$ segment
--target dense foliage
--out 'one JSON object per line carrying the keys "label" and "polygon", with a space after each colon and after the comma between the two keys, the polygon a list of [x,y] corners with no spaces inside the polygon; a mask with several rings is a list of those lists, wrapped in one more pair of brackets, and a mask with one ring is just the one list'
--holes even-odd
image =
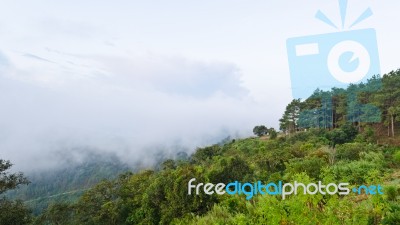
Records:
{"label": "dense foliage", "polygon": [[[400,220],[400,201],[399,176],[400,168],[397,160],[400,149],[391,147],[380,146],[363,141],[358,143],[348,139],[349,142],[338,144],[335,149],[329,146],[329,138],[334,131],[311,130],[293,135],[289,138],[279,138],[275,140],[263,140],[256,138],[232,141],[223,145],[216,145],[198,149],[189,160],[181,161],[168,160],[163,163],[161,171],[149,170],[134,174],[127,173],[114,180],[104,181],[85,193],[76,203],[70,204],[63,203],[51,205],[45,212],[36,219],[36,224],[157,224],[316,224],[398,224]],[[326,183],[348,181],[351,185],[372,184],[383,184],[385,195],[349,195],[344,197],[336,195],[301,195],[291,196],[284,200],[277,196],[258,196],[247,202],[244,195],[188,195],[187,183],[192,178],[196,178],[199,182],[226,183],[236,180],[247,182],[261,180],[267,182],[281,180],[287,182],[297,181],[306,183],[320,180]]]}
{"label": "dense foliage", "polygon": [[311,96],[303,101],[299,99],[294,99],[287,107],[280,121],[280,128],[287,133],[293,133],[300,130],[305,130],[309,128],[336,128],[342,125],[350,122],[359,129],[368,124],[375,123],[380,123],[387,127],[387,136],[395,136],[395,123],[400,120],[400,70],[396,70],[384,75],[383,77],[375,76],[370,79],[366,83],[354,84],[349,85],[347,89],[333,88],[329,91],[325,91],[317,89]]}
{"label": "dense foliage", "polygon": [[88,155],[84,157],[83,162],[75,162],[73,161],[64,166],[60,165],[56,168],[50,170],[36,171],[26,174],[30,181],[29,185],[21,186],[17,189],[9,191],[4,195],[10,199],[22,199],[28,207],[31,208],[34,215],[38,215],[52,203],[57,202],[74,202],[86,191],[104,179],[115,179],[119,174],[133,169],[120,161],[118,157],[112,154],[108,154],[104,153],[103,155],[85,153]]}
{"label": "dense foliage", "polygon": [[[337,224],[400,224],[400,149],[397,144],[397,122],[400,118],[400,69],[382,77],[375,77],[366,84],[351,85],[346,89],[318,90],[306,101],[294,100],[288,105],[280,122],[283,133],[279,134],[261,125],[255,128],[254,133],[258,136],[270,134],[266,137],[225,141],[220,144],[197,149],[193,155],[176,160],[166,160],[154,170],[145,170],[138,173],[124,173],[116,179],[105,180],[88,190],[75,202],[57,202],[51,205],[42,213],[34,218],[31,224],[50,225],[54,224],[75,225],[181,224]],[[281,196],[258,195],[248,201],[244,195],[207,195],[202,192],[198,195],[188,195],[188,181],[192,178],[196,178],[197,182],[228,183],[237,180],[243,182],[291,182],[296,181],[306,183],[321,181],[325,183],[349,182],[351,188],[361,185],[383,185],[384,195],[351,194],[345,196],[335,195],[292,195],[283,200]],[[19,201],[7,205],[7,213],[22,205]],[[386,134],[393,139],[387,139]]]}
{"label": "dense foliage", "polygon": [[[20,201],[15,201],[9,200],[3,197],[0,200],[0,225],[17,225],[28,224],[31,220],[30,210]],[[0,194],[13,189],[20,185],[27,184],[30,182],[24,177],[22,173],[10,173],[9,171],[12,166],[12,164],[8,161],[0,159]]]}

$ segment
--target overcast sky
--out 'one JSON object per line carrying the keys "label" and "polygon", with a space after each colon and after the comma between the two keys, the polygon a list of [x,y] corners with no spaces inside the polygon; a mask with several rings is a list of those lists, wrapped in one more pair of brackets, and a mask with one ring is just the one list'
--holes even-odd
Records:
{"label": "overcast sky", "polygon": [[[28,162],[34,161],[38,164],[56,163],[56,152],[80,146],[88,146],[116,153],[128,161],[146,157],[152,146],[183,146],[189,149],[212,143],[226,136],[250,136],[254,125],[261,124],[278,128],[278,120],[292,97],[286,50],[286,39],[293,37],[329,33],[339,31],[314,18],[316,11],[321,10],[336,24],[340,25],[340,14],[337,0],[285,0],[277,1],[255,0],[214,0],[192,1],[185,0],[151,1],[93,1],[49,1],[42,0],[32,1],[0,0],[0,158],[10,159],[20,168],[27,168]],[[346,25],[351,24],[366,8],[371,7],[374,15],[351,29],[375,28],[377,32],[382,73],[400,68],[398,60],[400,33],[398,29],[400,2],[393,0],[349,0]]]}

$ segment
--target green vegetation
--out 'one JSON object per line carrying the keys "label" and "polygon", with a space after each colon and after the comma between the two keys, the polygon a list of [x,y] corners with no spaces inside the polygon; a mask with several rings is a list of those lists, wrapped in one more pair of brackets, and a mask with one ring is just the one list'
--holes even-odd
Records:
{"label": "green vegetation", "polygon": [[[134,174],[128,173],[121,175],[118,179],[102,182],[83,194],[75,204],[53,204],[42,214],[36,218],[35,224],[200,224],[371,224],[398,224],[400,220],[400,197],[399,179],[394,175],[400,171],[400,166],[397,161],[398,148],[381,146],[369,143],[351,141],[336,145],[335,151],[329,144],[329,138],[334,131],[312,129],[306,132],[300,132],[289,137],[272,140],[266,140],[251,138],[232,141],[223,145],[216,145],[198,149],[189,160],[175,161],[169,160],[164,163],[161,170],[155,171],[149,170]],[[236,180],[247,182],[261,180],[267,182],[276,182],[280,180],[287,182],[297,181],[307,183],[320,180],[325,183],[351,182],[351,187],[364,184],[383,184],[385,195],[359,195],[351,194],[347,196],[331,195],[293,195],[284,200],[279,196],[257,196],[248,202],[243,195],[188,195],[187,184],[191,178],[196,178],[198,182],[227,183]]]}
{"label": "green vegetation", "polygon": [[[0,225],[20,225],[27,224],[31,221],[31,217],[30,210],[20,201],[12,201],[7,199],[3,197],[4,198],[0,198]],[[22,173],[10,173],[9,171],[12,166],[11,162],[0,159],[0,194],[1,194],[9,190],[15,189],[18,185],[28,184],[29,182],[23,175]]]}
{"label": "green vegetation", "polygon": [[253,129],[253,133],[259,137],[261,137],[265,135],[269,135],[270,140],[271,139],[273,139],[277,138],[278,134],[278,132],[273,128],[268,128],[264,125],[258,125],[260,126],[255,126]]}
{"label": "green vegetation", "polygon": [[304,101],[300,101],[300,99],[294,99],[287,107],[280,121],[280,129],[289,134],[304,130],[311,128],[337,128],[349,122],[360,130],[371,124],[378,124],[387,127],[387,135],[395,137],[395,125],[400,119],[400,69],[385,75],[381,78],[377,76],[372,77],[367,83],[362,83],[357,85],[353,84],[349,85],[347,89],[333,88],[329,91],[324,91],[317,89],[309,98]]}
{"label": "green vegetation", "polygon": [[[366,84],[351,85],[346,89],[333,89],[329,91],[317,91],[306,101],[294,100],[288,105],[280,121],[280,127],[284,133],[278,135],[276,131],[263,125],[255,127],[254,132],[257,136],[269,135],[269,137],[224,141],[223,143],[198,149],[190,158],[183,157],[177,160],[167,160],[160,164],[156,170],[145,170],[138,173],[127,172],[114,179],[102,181],[82,194],[80,198],[73,202],[55,202],[32,220],[31,224],[50,225],[55,224],[80,225],[177,224],[326,224],[400,224],[400,152],[397,123],[400,119],[400,69],[382,77],[375,77]],[[321,181],[326,184],[348,182],[351,188],[361,185],[382,185],[384,195],[353,194],[345,195],[292,195],[283,200],[281,196],[257,195],[250,200],[246,200],[244,195],[207,195],[202,192],[198,195],[188,195],[188,181],[192,178],[196,178],[196,182],[211,183],[227,183],[237,180],[243,182],[255,182],[259,180],[265,182],[292,182],[296,181],[306,183]],[[5,210],[1,215],[14,215],[14,209],[22,208],[16,212],[24,212],[25,208],[19,201],[11,204],[0,204]]]}
{"label": "green vegetation", "polygon": [[101,155],[95,154],[91,154],[88,152],[83,163],[76,163],[72,162],[67,165],[69,166],[62,166],[48,171],[36,172],[32,172],[26,175],[32,183],[28,185],[21,186],[17,189],[8,191],[5,196],[10,199],[20,199],[31,209],[34,215],[38,215],[52,203],[61,202],[76,202],[83,193],[104,179],[115,179],[121,173],[132,170],[133,169],[121,162],[117,156],[110,154],[105,154]]}
{"label": "green vegetation", "polygon": [[253,133],[256,135],[260,137],[267,134],[268,132],[268,128],[265,126],[263,125],[259,125],[261,126],[255,126],[253,130]]}

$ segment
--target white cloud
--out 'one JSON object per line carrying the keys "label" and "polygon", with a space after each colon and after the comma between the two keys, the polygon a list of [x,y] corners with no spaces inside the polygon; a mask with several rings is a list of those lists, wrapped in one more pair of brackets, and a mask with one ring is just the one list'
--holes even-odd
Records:
{"label": "white cloud", "polygon": [[[64,151],[78,147],[88,147],[101,151],[114,152],[127,162],[134,162],[138,160],[151,161],[152,157],[160,148],[172,152],[181,151],[176,146],[193,151],[198,146],[215,143],[229,135],[234,136],[250,135],[252,126],[258,123],[257,119],[262,116],[264,108],[257,104],[247,95],[247,91],[241,84],[239,69],[234,64],[215,62],[200,62],[181,58],[167,57],[134,58],[128,59],[95,56],[86,60],[93,71],[102,68],[103,74],[93,73],[89,76],[80,74],[83,68],[71,66],[64,73],[62,69],[55,70],[60,64],[28,57],[29,71],[24,63],[22,70],[17,63],[12,61],[2,72],[8,76],[0,76],[0,103],[4,109],[0,114],[0,124],[2,128],[0,135],[0,147],[3,157],[10,158],[21,168],[30,167],[32,159],[40,163],[33,164],[39,167],[57,164],[56,155],[57,151]],[[58,71],[54,74],[47,71]],[[69,78],[72,73],[74,78]]]}

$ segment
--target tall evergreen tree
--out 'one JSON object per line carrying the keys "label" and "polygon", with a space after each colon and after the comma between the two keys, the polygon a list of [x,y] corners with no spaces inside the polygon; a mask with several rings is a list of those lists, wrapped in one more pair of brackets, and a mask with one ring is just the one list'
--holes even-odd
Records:
{"label": "tall evergreen tree", "polygon": [[285,112],[280,120],[280,129],[286,132],[292,133],[297,131],[298,127],[298,122],[302,104],[300,99],[294,99],[286,108]]}

